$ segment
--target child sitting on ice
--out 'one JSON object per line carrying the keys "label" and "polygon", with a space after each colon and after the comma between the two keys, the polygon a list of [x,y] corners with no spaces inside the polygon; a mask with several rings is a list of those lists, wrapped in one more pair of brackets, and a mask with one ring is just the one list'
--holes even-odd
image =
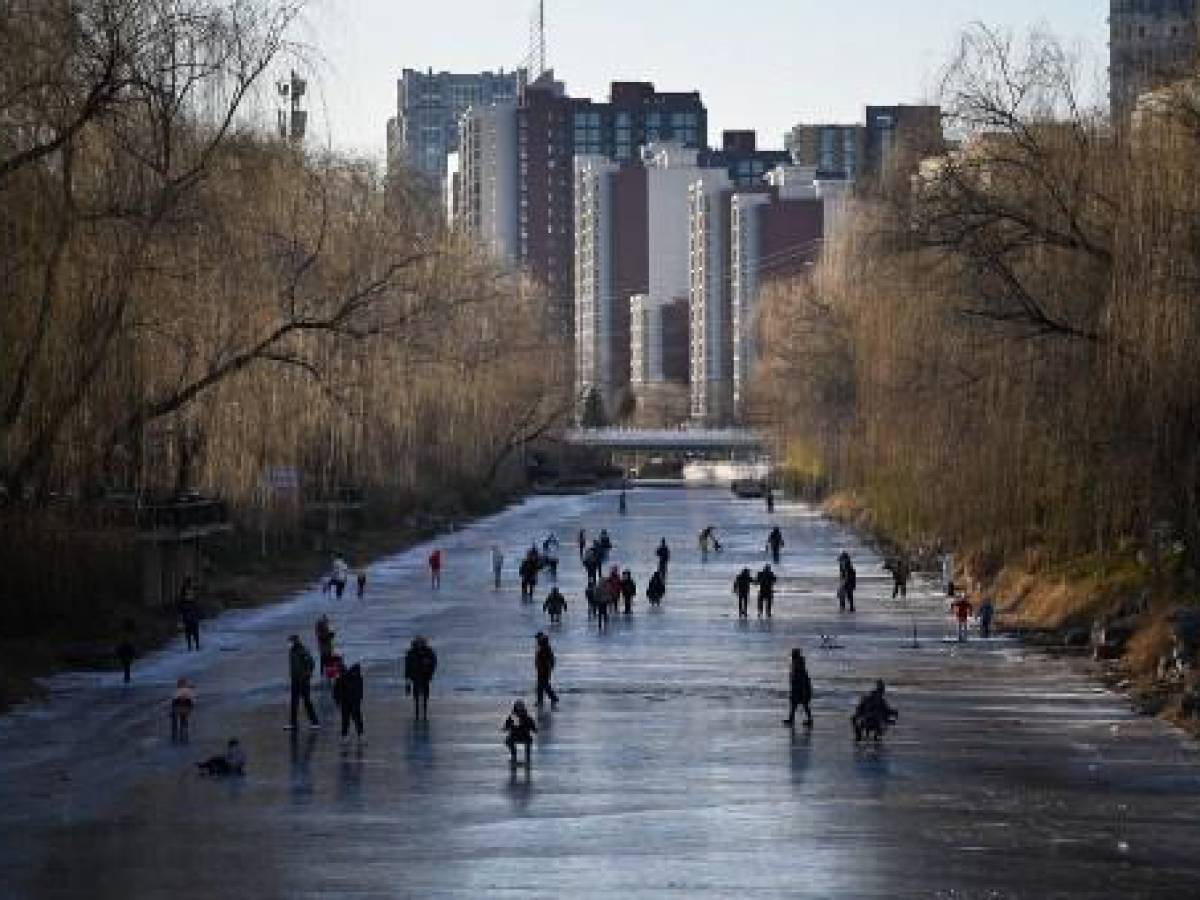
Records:
{"label": "child sitting on ice", "polygon": [[533,734],[537,732],[536,724],[529,715],[525,705],[522,700],[517,700],[513,706],[512,711],[505,721],[503,729],[507,734],[505,743],[510,752],[511,763],[515,766],[517,762],[516,748],[518,744],[524,745],[527,765],[533,740]]}
{"label": "child sitting on ice", "polygon": [[231,738],[228,742],[226,751],[224,755],[217,755],[196,764],[202,775],[217,776],[243,776],[246,759],[237,738]]}

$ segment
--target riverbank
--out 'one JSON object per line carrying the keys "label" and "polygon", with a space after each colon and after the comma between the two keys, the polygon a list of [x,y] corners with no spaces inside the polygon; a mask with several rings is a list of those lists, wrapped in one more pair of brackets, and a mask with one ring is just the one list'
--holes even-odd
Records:
{"label": "riverbank", "polygon": [[[121,624],[131,621],[138,657],[151,653],[177,638],[182,628],[175,611],[154,609],[133,601],[117,608],[105,610],[103,616],[84,617],[59,630],[35,637],[0,638],[0,656],[5,662],[0,674],[0,714],[24,701],[43,695],[42,680],[65,670],[107,671],[119,669],[114,650],[122,637]],[[255,553],[219,552],[222,564],[206,578],[199,601],[203,617],[207,620],[229,610],[259,607],[285,600],[329,571],[330,552],[301,542],[285,550],[275,551],[265,557]],[[356,570],[462,525],[496,513],[524,495],[517,494],[468,513],[411,518],[403,524],[384,529],[375,527],[337,536],[337,549]]]}
{"label": "riverbank", "polygon": [[[958,548],[955,553],[955,583],[964,586],[975,604],[985,596],[992,598],[997,610],[996,630],[1020,636],[1026,643],[1092,658],[1094,677],[1128,696],[1138,711],[1165,719],[1200,737],[1200,678],[1195,671],[1200,634],[1200,601],[1173,588],[1169,576],[1176,561],[1169,557],[1154,566],[1134,550],[1106,557],[1090,556],[1067,560],[1053,559],[1032,547],[1017,557],[1005,558],[982,548]],[[861,499],[851,492],[838,492],[825,499],[821,507],[829,517],[862,533],[885,555],[904,552],[919,567],[932,570],[937,560],[930,546],[908,546],[892,537],[888,528]]]}

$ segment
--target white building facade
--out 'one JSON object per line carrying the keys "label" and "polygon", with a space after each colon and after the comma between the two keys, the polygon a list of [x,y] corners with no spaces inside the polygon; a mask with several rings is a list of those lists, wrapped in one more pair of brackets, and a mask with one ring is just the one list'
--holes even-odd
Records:
{"label": "white building facade", "polygon": [[734,418],[740,420],[745,408],[746,394],[754,361],[757,357],[757,312],[759,284],[760,235],[756,210],[769,202],[769,197],[761,193],[737,193],[730,199],[730,289],[732,361],[732,413]]}
{"label": "white building facade", "polygon": [[[512,264],[516,259],[518,250],[518,214],[517,117],[515,103],[470,108],[460,120],[460,149],[458,155],[458,189],[448,194],[449,202],[457,203],[457,209],[447,217],[459,228],[469,234],[498,259]],[[447,184],[454,181],[454,173],[450,173]]]}
{"label": "white building facade", "polygon": [[719,424],[727,421],[731,414],[732,384],[730,358],[730,311],[725,283],[727,275],[724,242],[726,195],[732,187],[728,175],[724,170],[705,170],[702,176],[692,182],[688,190],[689,224],[689,290],[690,410],[692,419],[707,424]]}
{"label": "white building facade", "polygon": [[575,232],[575,376],[576,396],[582,398],[593,390],[598,391],[607,408],[612,402],[616,385],[625,380],[614,373],[612,346],[615,295],[611,281],[612,223],[611,185],[608,175],[620,169],[617,164],[600,155],[575,156],[574,166]]}

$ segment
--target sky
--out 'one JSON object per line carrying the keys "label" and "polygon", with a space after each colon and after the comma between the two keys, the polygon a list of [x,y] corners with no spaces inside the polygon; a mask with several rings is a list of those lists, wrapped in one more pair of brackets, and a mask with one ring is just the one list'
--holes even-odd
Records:
{"label": "sky", "polygon": [[[916,103],[935,95],[938,75],[964,26],[977,21],[1023,34],[1035,27],[1051,30],[1079,55],[1086,89],[1102,100],[1109,4],[1103,0],[822,0],[546,0],[547,60],[571,95],[605,99],[612,80],[648,80],[667,91],[699,90],[709,111],[709,142],[717,142],[722,129],[751,128],[758,130],[760,147],[782,147],[783,134],[798,121],[854,122],[861,120],[865,104]],[[311,0],[297,33],[312,61],[310,143],[383,158],[386,120],[396,113],[396,82],[404,68],[464,71],[515,69],[528,54],[533,0]]]}

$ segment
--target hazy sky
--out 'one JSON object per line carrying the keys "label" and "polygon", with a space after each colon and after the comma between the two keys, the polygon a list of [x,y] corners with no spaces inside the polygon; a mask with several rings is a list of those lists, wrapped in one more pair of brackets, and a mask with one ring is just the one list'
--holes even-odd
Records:
{"label": "hazy sky", "polygon": [[[573,95],[605,99],[611,80],[651,80],[662,90],[700,90],[709,111],[711,141],[725,128],[755,128],[762,146],[780,147],[783,133],[797,121],[858,121],[865,103],[918,102],[929,95],[962,27],[976,20],[1025,32],[1035,26],[1047,27],[1080,53],[1090,87],[1100,95],[1105,62],[1107,1],[1101,0],[746,0],[547,0],[548,61]],[[312,0],[301,35],[321,57],[310,105],[317,143],[383,156],[386,120],[396,112],[396,82],[403,68],[467,71],[516,67],[528,53],[531,0]]]}

